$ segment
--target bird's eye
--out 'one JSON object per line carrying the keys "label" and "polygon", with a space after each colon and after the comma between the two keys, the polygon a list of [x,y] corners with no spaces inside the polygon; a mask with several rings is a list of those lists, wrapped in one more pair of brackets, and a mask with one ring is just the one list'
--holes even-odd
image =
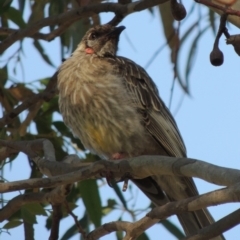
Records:
{"label": "bird's eye", "polygon": [[97,38],[97,34],[96,33],[92,33],[89,38],[91,40],[95,40]]}

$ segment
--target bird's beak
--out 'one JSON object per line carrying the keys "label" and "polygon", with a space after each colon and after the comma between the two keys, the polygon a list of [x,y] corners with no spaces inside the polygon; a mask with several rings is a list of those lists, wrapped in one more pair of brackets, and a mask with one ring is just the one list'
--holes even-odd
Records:
{"label": "bird's beak", "polygon": [[109,37],[114,38],[119,37],[119,36],[121,33],[126,27],[124,26],[118,26],[120,27],[115,27],[114,30],[111,31],[108,35]]}

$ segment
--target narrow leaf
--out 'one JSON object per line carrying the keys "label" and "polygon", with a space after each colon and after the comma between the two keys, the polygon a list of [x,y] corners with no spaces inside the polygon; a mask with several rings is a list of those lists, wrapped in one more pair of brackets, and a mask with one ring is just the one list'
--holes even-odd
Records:
{"label": "narrow leaf", "polygon": [[195,38],[192,43],[192,46],[189,48],[190,50],[188,57],[185,71],[185,75],[187,86],[189,85],[189,75],[191,71],[193,68],[194,60],[196,53],[198,41],[199,41],[201,37],[206,31],[209,27],[210,26],[206,26],[204,29],[199,32]]}
{"label": "narrow leaf", "polygon": [[27,25],[26,24],[24,20],[21,12],[13,7],[10,7],[7,13],[7,15],[8,19],[15,23],[17,25],[21,28],[23,28]]}
{"label": "narrow leaf", "polygon": [[44,208],[40,204],[36,203],[31,203],[33,204],[26,204],[25,206],[28,210],[29,212],[35,215],[38,215],[47,216],[47,214]]}
{"label": "narrow leaf", "polygon": [[1,0],[0,3],[0,14],[1,14],[8,11],[8,9],[9,9],[12,2],[12,0]]}
{"label": "narrow leaf", "polygon": [[161,224],[171,233],[178,239],[181,239],[185,237],[184,233],[176,226],[170,221],[168,220],[161,220],[163,221],[159,222]]}
{"label": "narrow leaf", "polygon": [[28,208],[26,207],[28,206],[23,206],[21,209],[21,213],[22,217],[24,220],[25,221],[30,224],[34,224],[37,223],[36,218],[36,216],[30,212]]}
{"label": "narrow leaf", "polygon": [[3,229],[9,229],[17,227],[23,223],[22,221],[15,220],[11,220],[13,221],[10,221],[3,226]]}
{"label": "narrow leaf", "polygon": [[80,182],[80,188],[81,194],[84,204],[92,222],[94,223],[95,227],[99,227],[101,225],[102,211],[101,199],[100,198],[99,191],[96,180],[88,180]]}
{"label": "narrow leaf", "polygon": [[146,233],[142,233],[137,239],[138,240],[149,240],[149,238]]}
{"label": "narrow leaf", "polygon": [[209,9],[209,19],[210,25],[214,35],[216,35],[217,30],[215,22],[216,14],[213,10]]}
{"label": "narrow leaf", "polygon": [[159,5],[159,10],[161,18],[165,36],[166,39],[169,47],[171,50],[171,59],[174,64],[175,60],[173,57],[174,55],[175,57],[174,51],[176,51],[176,45],[178,44],[179,40],[179,38],[177,34],[176,33],[174,26],[174,21],[175,21],[172,15],[171,10],[170,1],[168,1],[164,3]]}
{"label": "narrow leaf", "polygon": [[[64,234],[60,240],[68,240],[72,237],[78,233],[79,233],[79,231],[76,225],[77,224],[73,224]],[[87,216],[87,214],[85,214],[82,219],[79,220],[79,223],[83,229],[87,229],[89,225],[89,220]]]}
{"label": "narrow leaf", "polygon": [[49,64],[50,66],[55,67],[54,65],[48,56],[45,52],[44,49],[38,40],[34,40],[34,41],[33,43],[36,48],[42,57],[45,61],[45,62]]}
{"label": "narrow leaf", "polygon": [[119,186],[115,183],[113,181],[112,186],[112,187],[122,203],[125,208],[128,209],[126,201],[122,193],[122,190],[120,190]]}

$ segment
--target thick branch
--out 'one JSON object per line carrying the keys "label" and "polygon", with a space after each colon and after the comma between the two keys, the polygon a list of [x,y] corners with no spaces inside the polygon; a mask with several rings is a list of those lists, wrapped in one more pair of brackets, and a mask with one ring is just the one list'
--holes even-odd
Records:
{"label": "thick branch", "polygon": [[118,3],[107,3],[95,4],[86,6],[71,10],[65,13],[55,16],[46,18],[39,21],[29,26],[22,30],[16,32],[5,39],[0,45],[0,53],[5,50],[15,42],[27,36],[31,36],[38,32],[42,28],[46,26],[53,25],[57,25],[61,26],[63,24],[68,23],[72,23],[83,18],[89,17],[95,14],[98,14],[102,12],[113,12],[117,15],[124,16],[136,12],[141,11],[146,9],[168,1],[169,0],[141,0],[143,1],[138,1],[123,5]]}
{"label": "thick branch", "polygon": [[[91,178],[95,178],[101,174],[111,171],[115,178],[126,176],[126,172],[131,178],[140,179],[150,176],[157,175],[174,175],[190,177],[197,177],[212,183],[225,186],[231,186],[240,181],[240,171],[238,170],[228,168],[220,167],[198,160],[186,158],[177,158],[162,156],[139,156],[141,157],[132,158],[127,160],[109,161],[102,160],[74,172],[50,178],[42,179],[32,179],[7,183],[0,183],[0,192],[9,192],[19,190],[44,187],[48,188],[64,184],[69,184]],[[44,159],[40,161],[46,161],[46,165],[50,162]],[[62,164],[56,162],[59,166]]]}
{"label": "thick branch", "polygon": [[54,148],[52,144],[49,140],[45,139],[39,139],[28,141],[11,141],[1,140],[0,138],[0,146],[3,146],[12,150],[13,151],[18,152],[22,152],[26,154],[30,158],[36,158],[38,157],[37,152],[42,151],[43,149],[44,154],[44,158],[48,160],[49,161],[56,161],[55,156],[55,152]]}

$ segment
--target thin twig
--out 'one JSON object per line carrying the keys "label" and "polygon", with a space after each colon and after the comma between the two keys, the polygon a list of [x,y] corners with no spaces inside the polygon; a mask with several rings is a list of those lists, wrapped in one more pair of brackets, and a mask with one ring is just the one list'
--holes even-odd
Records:
{"label": "thin twig", "polygon": [[20,30],[9,36],[0,43],[0,54],[4,51],[15,42],[27,36],[32,36],[45,26],[49,26],[56,25],[60,26],[65,23],[73,23],[83,18],[89,17],[94,14],[98,14],[102,12],[114,12],[118,16],[125,16],[134,12],[138,12],[168,1],[169,0],[141,0],[143,1],[138,1],[123,5],[118,3],[106,3],[94,4],[81,7],[69,11],[56,16],[49,17],[40,20],[31,25],[28,26],[24,29]]}
{"label": "thin twig", "polygon": [[82,234],[84,240],[85,238],[86,240],[86,232],[82,227],[79,222],[76,215],[73,213],[69,207],[67,200],[66,202],[65,200],[64,204],[67,211],[73,218],[76,225],[78,229],[80,234]]}

